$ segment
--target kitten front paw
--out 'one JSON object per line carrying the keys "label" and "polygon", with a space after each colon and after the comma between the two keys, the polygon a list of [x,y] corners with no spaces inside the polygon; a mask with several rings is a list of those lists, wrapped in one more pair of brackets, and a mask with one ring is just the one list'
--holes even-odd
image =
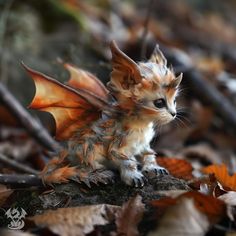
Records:
{"label": "kitten front paw", "polygon": [[145,177],[140,171],[136,170],[135,170],[125,169],[127,170],[122,170],[121,175],[121,179],[128,185],[138,187],[143,187],[145,182]]}
{"label": "kitten front paw", "polygon": [[154,177],[163,175],[167,175],[169,174],[168,170],[167,170],[164,168],[158,165],[154,164],[150,164],[148,165],[144,165],[144,167],[142,169],[142,173],[146,176],[150,178],[154,178]]}

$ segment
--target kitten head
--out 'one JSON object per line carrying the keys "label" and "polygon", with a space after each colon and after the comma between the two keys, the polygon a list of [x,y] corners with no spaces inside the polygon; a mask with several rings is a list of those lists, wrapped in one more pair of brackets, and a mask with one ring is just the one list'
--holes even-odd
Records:
{"label": "kitten head", "polygon": [[160,125],[165,124],[173,120],[176,116],[176,98],[178,91],[178,87],[182,79],[182,73],[177,78],[174,74],[173,70],[167,67],[167,61],[157,45],[150,59],[146,62],[136,63],[120,50],[114,42],[111,43],[112,61],[113,69],[110,82],[108,83],[108,87],[113,95],[116,99],[119,106],[124,109],[147,120],[155,122]]}

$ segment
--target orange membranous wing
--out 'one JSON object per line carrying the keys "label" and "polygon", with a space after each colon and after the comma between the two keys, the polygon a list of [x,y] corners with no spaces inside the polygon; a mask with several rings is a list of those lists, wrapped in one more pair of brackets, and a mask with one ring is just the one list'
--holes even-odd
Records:
{"label": "orange membranous wing", "polygon": [[76,90],[57,81],[56,80],[36,71],[33,70],[23,65],[27,71],[34,81],[36,89],[35,95],[29,107],[35,109],[48,112],[52,114],[55,120],[56,124],[56,140],[66,140],[70,138],[76,130],[82,127],[99,118],[101,110],[109,106],[108,101],[94,93],[93,94],[91,90],[89,91],[77,88]]}
{"label": "orange membranous wing", "polygon": [[99,79],[97,79],[94,75],[89,72],[78,68],[73,65],[67,63],[63,66],[69,71],[70,75],[70,80],[66,83],[70,86],[76,89],[81,89],[86,90],[93,93],[99,97],[100,97],[106,100],[108,99],[108,91],[106,88]]}

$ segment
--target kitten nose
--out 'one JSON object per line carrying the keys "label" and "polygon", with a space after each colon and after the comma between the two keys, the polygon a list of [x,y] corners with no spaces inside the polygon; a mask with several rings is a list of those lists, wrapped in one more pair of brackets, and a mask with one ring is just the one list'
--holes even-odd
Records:
{"label": "kitten nose", "polygon": [[174,118],[176,116],[176,112],[175,111],[171,111],[170,113]]}

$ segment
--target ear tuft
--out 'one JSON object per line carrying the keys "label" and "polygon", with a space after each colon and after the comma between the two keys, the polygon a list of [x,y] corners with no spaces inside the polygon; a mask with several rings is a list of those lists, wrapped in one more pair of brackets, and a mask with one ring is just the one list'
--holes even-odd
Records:
{"label": "ear tuft", "polygon": [[128,89],[135,84],[136,84],[140,83],[142,78],[140,74],[138,66],[135,62],[119,49],[117,45],[114,40],[110,43],[110,47],[112,55],[112,64],[113,70],[111,76],[111,83],[117,87],[121,87],[125,89]]}
{"label": "ear tuft", "polygon": [[171,87],[176,88],[180,85],[181,81],[182,81],[183,73],[182,73],[172,81],[171,86]]}
{"label": "ear tuft", "polygon": [[161,51],[158,44],[157,44],[149,60],[149,61],[154,63],[159,64],[166,66],[167,65],[167,61],[165,57]]}

